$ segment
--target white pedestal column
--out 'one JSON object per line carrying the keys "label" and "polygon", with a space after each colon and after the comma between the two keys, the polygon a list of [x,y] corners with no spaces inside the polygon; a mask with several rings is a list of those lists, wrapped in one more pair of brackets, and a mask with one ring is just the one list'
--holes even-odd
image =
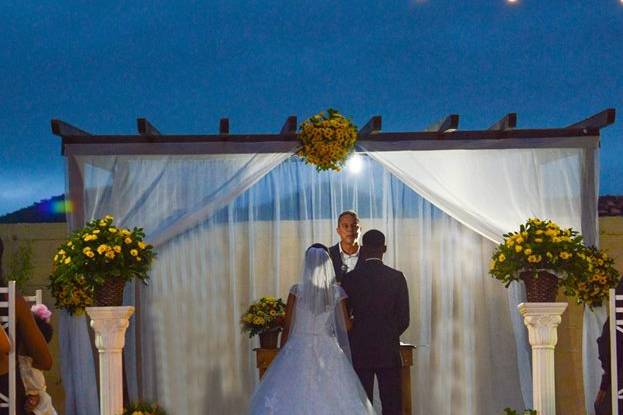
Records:
{"label": "white pedestal column", "polygon": [[561,321],[561,316],[567,307],[568,303],[522,303],[517,306],[524,319],[524,323],[528,329],[529,339],[532,349],[533,406],[539,415],[556,415],[555,390],[555,347],[557,343],[557,328]]}
{"label": "white pedestal column", "polygon": [[91,326],[95,333],[95,344],[99,352],[100,392],[100,415],[120,415],[123,410],[123,402],[122,353],[125,343],[125,333],[129,323],[129,318],[134,312],[134,306],[121,306],[119,307],[89,307],[85,309],[91,320]]}

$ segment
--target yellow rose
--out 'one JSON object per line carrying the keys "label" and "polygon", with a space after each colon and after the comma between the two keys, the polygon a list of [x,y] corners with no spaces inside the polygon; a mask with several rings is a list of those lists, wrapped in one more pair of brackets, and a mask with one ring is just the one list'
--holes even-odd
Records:
{"label": "yellow rose", "polygon": [[70,241],[66,244],[70,247],[74,246],[72,245],[74,244]]}
{"label": "yellow rose", "polygon": [[114,252],[116,253],[120,253],[121,251],[121,246],[117,245],[116,244],[113,248]]}
{"label": "yellow rose", "polygon": [[98,246],[97,251],[100,255],[104,254],[109,249],[108,245],[104,244],[100,244],[102,245]]}
{"label": "yellow rose", "polygon": [[107,230],[111,233],[116,233],[117,231],[118,230],[114,227],[111,227]]}
{"label": "yellow rose", "polygon": [[498,257],[498,261],[500,262],[504,262],[506,258],[504,254],[500,254]]}
{"label": "yellow rose", "polygon": [[534,241],[536,243],[542,243],[543,241],[543,239],[541,238],[535,238]]}
{"label": "yellow rose", "polygon": [[543,230],[538,230],[534,233],[537,235],[540,235],[544,233]]}
{"label": "yellow rose", "polygon": [[141,249],[145,249],[146,245],[144,242],[140,241],[139,243],[138,241],[138,247]]}
{"label": "yellow rose", "polygon": [[514,245],[514,240],[512,239],[508,239],[506,242],[506,246],[511,247]]}
{"label": "yellow rose", "polygon": [[85,253],[86,256],[90,258],[94,257],[94,255],[95,255],[93,251],[89,251]]}
{"label": "yellow rose", "polygon": [[494,259],[492,259],[489,264],[489,269],[492,270],[494,269],[496,264],[496,260]]}
{"label": "yellow rose", "polygon": [[94,229],[92,233],[96,235],[100,233],[100,230],[96,229],[95,231]]}
{"label": "yellow rose", "polygon": [[136,249],[132,249],[131,251],[130,249],[130,253],[132,256],[136,256],[138,255],[138,251]]}
{"label": "yellow rose", "polygon": [[114,259],[115,255],[114,251],[112,250],[108,250],[105,255],[106,257],[110,259]]}
{"label": "yellow rose", "polygon": [[[524,241],[524,240],[521,236],[517,236],[519,237],[516,237],[516,243],[519,244],[523,243]],[[519,252],[518,250],[517,252]]]}
{"label": "yellow rose", "polygon": [[530,255],[532,254],[532,250],[530,248],[526,248],[524,251],[525,256],[526,255]]}
{"label": "yellow rose", "polygon": [[99,222],[99,226],[102,227],[103,227],[107,226],[107,222],[103,220],[100,220]]}
{"label": "yellow rose", "polygon": [[59,255],[64,255],[67,253],[62,249],[61,248],[58,252]]}
{"label": "yellow rose", "polygon": [[67,257],[66,259],[65,257],[64,264],[69,264],[71,261],[71,257]]}
{"label": "yellow rose", "polygon": [[91,251],[91,248],[90,247],[86,247],[81,251],[85,254],[86,254]]}
{"label": "yellow rose", "polygon": [[124,241],[126,244],[130,244],[132,243],[132,239],[128,237],[126,237]]}
{"label": "yellow rose", "polygon": [[520,245],[516,245],[515,247],[515,251],[518,253],[522,251],[523,249],[524,248]]}
{"label": "yellow rose", "polygon": [[55,255],[53,259],[55,262],[58,261],[58,255]]}

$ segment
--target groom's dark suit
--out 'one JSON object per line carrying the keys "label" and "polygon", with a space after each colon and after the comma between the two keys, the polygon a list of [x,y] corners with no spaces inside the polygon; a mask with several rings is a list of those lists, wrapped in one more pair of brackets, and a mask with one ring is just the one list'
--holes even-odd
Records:
{"label": "groom's dark suit", "polygon": [[375,373],[379,383],[379,389],[384,415],[401,413],[400,371],[401,363],[399,337],[409,326],[409,301],[407,284],[404,275],[399,271],[384,265],[380,259],[361,260],[355,269],[343,277],[342,285],[348,296],[349,308],[353,318],[353,326],[349,333],[353,365],[360,378],[368,397],[372,400],[373,381]]}

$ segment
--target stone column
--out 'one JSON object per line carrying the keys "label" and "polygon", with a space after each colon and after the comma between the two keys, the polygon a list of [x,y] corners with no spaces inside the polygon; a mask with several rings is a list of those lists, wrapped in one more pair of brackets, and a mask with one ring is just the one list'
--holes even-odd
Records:
{"label": "stone column", "polygon": [[122,353],[125,343],[125,333],[129,323],[129,318],[134,312],[134,306],[120,306],[118,307],[89,307],[85,309],[91,320],[91,326],[95,333],[95,344],[99,352],[100,392],[100,415],[120,415],[123,410],[123,400]]}
{"label": "stone column", "polygon": [[561,316],[567,307],[568,303],[522,303],[517,306],[524,319],[524,323],[528,329],[529,339],[532,349],[533,406],[539,415],[556,415],[555,390],[555,348],[557,341],[557,328],[561,321]]}

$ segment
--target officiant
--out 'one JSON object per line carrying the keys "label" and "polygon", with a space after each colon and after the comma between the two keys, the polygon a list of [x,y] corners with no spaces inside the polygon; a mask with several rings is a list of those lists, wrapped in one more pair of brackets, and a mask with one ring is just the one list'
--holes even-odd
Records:
{"label": "officiant", "polygon": [[338,218],[336,231],[340,238],[340,242],[334,245],[329,248],[329,253],[333,264],[337,282],[341,283],[343,276],[354,269],[358,263],[359,259],[359,247],[358,242],[360,230],[358,214],[351,210],[347,210],[339,214]]}

